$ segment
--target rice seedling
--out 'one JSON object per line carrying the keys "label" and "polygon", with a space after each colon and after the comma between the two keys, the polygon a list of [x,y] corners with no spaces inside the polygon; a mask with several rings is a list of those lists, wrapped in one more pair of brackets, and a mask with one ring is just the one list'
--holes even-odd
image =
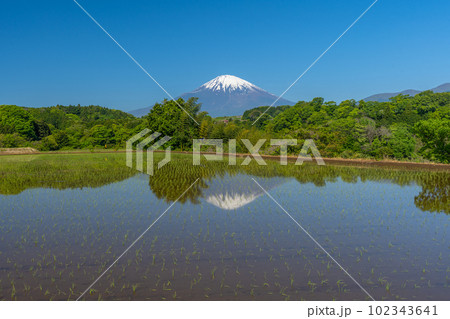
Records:
{"label": "rice seedling", "polygon": [[136,291],[139,285],[137,284],[133,284],[132,286],[132,290],[133,294],[136,294]]}

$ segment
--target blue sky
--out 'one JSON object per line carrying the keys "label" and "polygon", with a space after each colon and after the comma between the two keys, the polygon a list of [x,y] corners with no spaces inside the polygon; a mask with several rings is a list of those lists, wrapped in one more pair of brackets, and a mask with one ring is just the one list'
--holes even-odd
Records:
{"label": "blue sky", "polygon": [[[78,0],[174,97],[193,89],[221,74],[232,74],[251,82],[275,94],[281,94],[374,0],[273,1],[110,1]],[[58,104],[96,104],[108,107],[129,110],[148,106],[167,97],[164,92],[133,63],[71,0],[38,1],[2,0],[0,7],[1,26],[0,31],[0,104],[13,104],[25,106],[46,106]],[[360,99],[375,93],[397,91],[410,88],[425,89],[450,81],[450,23],[448,17],[450,1],[380,0],[284,97],[293,101],[308,100],[318,96],[337,101],[350,98]]]}

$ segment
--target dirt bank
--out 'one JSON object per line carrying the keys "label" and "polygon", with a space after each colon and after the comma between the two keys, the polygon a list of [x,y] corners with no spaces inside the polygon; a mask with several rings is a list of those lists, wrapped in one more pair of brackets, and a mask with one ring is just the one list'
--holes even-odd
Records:
{"label": "dirt bank", "polygon": [[15,155],[34,154],[39,153],[39,151],[33,148],[27,147],[25,148],[0,148],[0,155]]}

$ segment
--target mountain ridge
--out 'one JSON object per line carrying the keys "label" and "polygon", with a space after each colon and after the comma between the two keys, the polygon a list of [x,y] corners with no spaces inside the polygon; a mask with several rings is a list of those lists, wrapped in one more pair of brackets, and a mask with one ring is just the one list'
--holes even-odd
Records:
{"label": "mountain ridge", "polygon": [[[400,92],[388,93],[380,93],[369,96],[363,99],[365,102],[371,101],[384,102],[388,102],[391,97],[394,97],[400,94],[413,96],[419,93],[423,92],[423,91],[412,89],[408,89]],[[439,93],[450,92],[450,83],[445,83],[431,89],[428,89],[435,93]]]}

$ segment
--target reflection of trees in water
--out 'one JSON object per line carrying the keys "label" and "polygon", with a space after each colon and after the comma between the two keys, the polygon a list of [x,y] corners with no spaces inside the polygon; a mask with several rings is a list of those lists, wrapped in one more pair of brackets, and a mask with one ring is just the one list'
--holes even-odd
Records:
{"label": "reflection of trees in water", "polygon": [[443,212],[450,215],[450,203],[448,202],[450,190],[450,174],[441,175],[434,175],[423,181],[421,185],[422,186],[422,190],[419,195],[415,196],[414,202],[416,206],[422,210],[426,211],[437,212]]}
{"label": "reflection of trees in water", "polygon": [[[242,180],[236,185],[234,178],[223,178],[227,176],[234,176],[241,174],[264,178],[294,178],[301,184],[312,183],[316,186],[321,187],[341,180],[347,183],[370,181],[393,183],[399,185],[409,185],[416,184],[422,187],[422,191],[415,197],[415,205],[420,209],[425,211],[450,213],[448,200],[450,189],[450,172],[428,171],[424,170],[420,171],[342,166],[319,166],[312,164],[280,166],[278,162],[272,161],[267,161],[267,166],[260,166],[252,162],[247,167],[239,164],[242,159],[238,159],[238,165],[234,166],[229,166],[227,161],[204,161],[198,166],[192,165],[192,156],[175,154],[172,161],[160,169],[155,169],[155,175],[149,177],[149,187],[157,197],[174,202],[197,178],[201,179],[179,200],[183,202],[199,203],[199,199],[208,193],[221,191],[221,182],[224,190],[231,188],[230,183],[238,191],[249,185],[242,185]],[[29,188],[50,188],[59,189],[93,187],[98,187],[123,180],[139,173],[125,166],[124,154],[91,154],[69,156],[61,155],[42,155],[24,158],[20,157],[2,158],[0,162],[0,194],[7,195],[18,194]],[[214,189],[209,189],[214,178]]]}
{"label": "reflection of trees in water", "polygon": [[[237,174],[245,174],[257,177],[264,177],[269,178],[278,177],[295,178],[300,184],[311,183],[320,188],[328,183],[333,183],[341,180],[347,183],[353,183],[369,181],[391,183],[403,186],[416,184],[422,187],[422,192],[415,199],[415,203],[418,208],[425,211],[449,213],[448,200],[450,177],[449,172],[429,171],[420,171],[342,166],[319,166],[312,164],[305,164],[301,166],[290,165],[282,166],[277,162],[267,160],[267,166],[259,166],[253,162],[247,166],[229,166],[226,161],[220,162],[205,161],[199,166],[192,165],[192,159],[188,156],[178,158],[159,170],[155,170],[155,175],[149,178],[149,185],[154,194],[159,198],[163,198],[168,201],[175,201],[197,178],[201,179],[179,200],[183,202],[190,201],[194,203],[199,203],[199,198],[204,197],[213,179],[217,190],[217,183],[223,183],[223,189],[230,188],[226,184],[233,183],[233,179],[223,177],[226,175],[233,176]],[[242,183],[238,182],[236,188],[240,187]]]}
{"label": "reflection of trees in water", "polygon": [[159,170],[154,170],[155,174],[149,177],[149,185],[153,193],[159,198],[165,199],[167,201],[175,201],[196,179],[200,179],[178,200],[183,203],[189,200],[195,204],[199,203],[199,199],[203,194],[203,190],[208,188],[208,182],[213,178],[223,178],[227,173],[233,175],[237,173],[236,166],[228,166],[226,162],[222,162],[208,163],[196,166],[192,165],[192,158],[188,156],[182,156],[173,160]]}

